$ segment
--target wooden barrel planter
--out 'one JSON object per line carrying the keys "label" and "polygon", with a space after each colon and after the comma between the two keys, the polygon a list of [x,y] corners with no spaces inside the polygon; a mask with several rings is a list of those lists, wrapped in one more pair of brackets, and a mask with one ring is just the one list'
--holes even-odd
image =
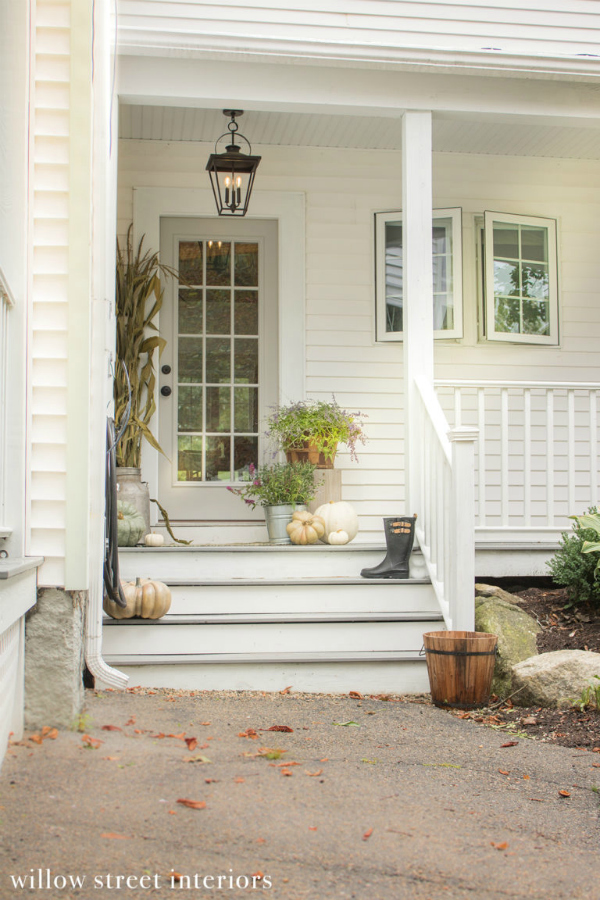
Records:
{"label": "wooden barrel planter", "polygon": [[481,632],[455,631],[437,631],[423,634],[424,647],[433,703],[437,706],[444,708],[474,709],[486,705],[489,699],[496,655],[497,636]]}
{"label": "wooden barrel planter", "polygon": [[334,469],[335,452],[328,458],[312,444],[306,442],[300,447],[294,447],[286,449],[286,458],[288,463],[303,462],[308,462],[316,465],[318,469]]}

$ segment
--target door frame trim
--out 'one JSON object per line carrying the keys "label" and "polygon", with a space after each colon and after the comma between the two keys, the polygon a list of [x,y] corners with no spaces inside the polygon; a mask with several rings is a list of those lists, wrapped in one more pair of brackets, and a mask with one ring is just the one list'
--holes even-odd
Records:
{"label": "door frame trim", "polygon": [[[246,218],[274,219],[278,221],[278,297],[279,319],[278,338],[279,374],[279,403],[287,403],[305,399],[305,195],[300,192],[254,191],[252,197],[252,207]],[[215,218],[214,199],[211,191],[199,189],[133,187],[133,240],[136,247],[143,234],[145,248],[154,251],[160,248],[160,217]],[[145,443],[142,456],[142,478],[149,483],[150,496],[158,496],[158,452]],[[158,410],[150,424],[153,433],[158,434]],[[158,510],[151,509],[152,525],[158,522]]]}

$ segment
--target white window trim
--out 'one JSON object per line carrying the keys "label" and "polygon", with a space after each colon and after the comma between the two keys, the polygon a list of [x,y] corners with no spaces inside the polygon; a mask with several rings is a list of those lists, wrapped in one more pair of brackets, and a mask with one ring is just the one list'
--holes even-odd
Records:
{"label": "white window trim", "polygon": [[[557,243],[557,220],[549,218],[484,211],[483,219],[484,239],[483,281],[484,291],[484,337],[486,341],[548,345],[555,346],[559,344]],[[498,332],[495,328],[495,321],[493,226],[497,222],[543,227],[548,229],[549,316],[550,322],[550,333],[546,335],[525,334],[510,332]]]}
{"label": "white window trim", "polygon": [[[452,242],[453,246],[452,259],[454,322],[454,329],[434,330],[434,338],[440,340],[461,339],[463,335],[463,283],[462,260],[462,210],[459,206],[450,208],[437,208],[432,210],[432,223],[437,218],[452,218]],[[376,284],[375,288],[376,304],[376,334],[375,338],[377,342],[403,342],[403,332],[386,332],[386,303],[385,286],[386,282],[385,261],[385,227],[387,223],[397,221],[402,218],[402,209],[375,213],[375,266]]]}

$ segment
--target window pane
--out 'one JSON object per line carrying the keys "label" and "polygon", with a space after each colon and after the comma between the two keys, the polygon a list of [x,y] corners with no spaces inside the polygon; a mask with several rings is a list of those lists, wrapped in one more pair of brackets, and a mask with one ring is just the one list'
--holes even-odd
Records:
{"label": "window pane", "polygon": [[189,382],[201,384],[203,380],[202,365],[202,338],[198,338],[180,337],[179,341],[178,356],[178,379],[179,383],[184,383]]}
{"label": "window pane", "polygon": [[452,251],[452,219],[435,219],[433,227],[433,241],[432,248],[434,254],[450,254]]}
{"label": "window pane", "polygon": [[453,306],[450,305],[449,299],[447,294],[434,294],[434,330],[451,330],[454,326],[454,313]]}
{"label": "window pane", "polygon": [[390,296],[389,293],[386,297],[386,332],[403,332],[403,319],[402,296]]}
{"label": "window pane", "polygon": [[236,384],[258,384],[258,341],[255,339],[235,339],[234,378]]}
{"label": "window pane", "polygon": [[234,439],[234,480],[239,481],[248,481],[251,477],[249,467],[252,463],[256,468],[258,465],[258,437],[242,437],[236,436]]}
{"label": "window pane", "polygon": [[258,286],[258,243],[235,243],[235,286]]}
{"label": "window pane", "polygon": [[444,256],[437,256],[433,258],[433,289],[434,293],[438,293],[447,291],[448,287],[447,268],[448,270],[448,258]]}
{"label": "window pane", "polygon": [[178,388],[178,430],[183,432],[186,431],[202,431],[202,387],[196,387],[182,386]]}
{"label": "window pane", "polygon": [[206,330],[207,334],[225,334],[229,335],[231,331],[231,292],[228,290],[212,290],[208,289],[206,293]]}
{"label": "window pane", "polygon": [[242,388],[236,387],[234,390],[234,427],[236,432],[258,432],[258,388]]}
{"label": "window pane", "polygon": [[206,438],[206,481],[230,481],[231,438],[228,436],[215,436]]}
{"label": "window pane", "polygon": [[234,315],[235,327],[235,334],[240,335],[258,335],[258,291],[249,291],[235,290],[235,297]]}
{"label": "window pane", "polygon": [[195,435],[179,435],[178,440],[178,481],[202,481],[202,445],[203,437]]}
{"label": "window pane", "polygon": [[523,332],[527,334],[532,334],[547,335],[550,333],[549,312],[549,303],[523,300]]}
{"label": "window pane", "polygon": [[518,333],[520,332],[520,300],[516,298],[503,297],[495,296],[495,325],[496,331]]}
{"label": "window pane", "polygon": [[206,387],[206,432],[229,432],[231,429],[231,389],[228,387]]}
{"label": "window pane", "polygon": [[519,226],[507,223],[494,223],[493,236],[494,256],[513,259],[519,259]]}
{"label": "window pane", "polygon": [[502,261],[494,260],[494,293],[500,295],[514,295],[518,296],[520,294],[519,267],[518,263],[511,263]]}
{"label": "window pane", "polygon": [[231,285],[231,243],[218,240],[207,241],[206,284],[210,286]]}
{"label": "window pane", "polygon": [[180,334],[202,334],[203,329],[202,310],[202,290],[193,290],[179,289],[178,317],[178,326]]}
{"label": "window pane", "polygon": [[203,285],[202,251],[202,241],[179,241],[179,279],[193,285]]}
{"label": "window pane", "polygon": [[206,338],[206,383],[231,383],[230,339],[216,338]]}
{"label": "window pane", "polygon": [[521,257],[525,260],[544,262],[548,262],[548,229],[523,225],[521,228]]}
{"label": "window pane", "polygon": [[522,296],[543,299],[547,299],[549,292],[549,286],[548,267],[543,265],[534,265],[523,263],[521,268]]}

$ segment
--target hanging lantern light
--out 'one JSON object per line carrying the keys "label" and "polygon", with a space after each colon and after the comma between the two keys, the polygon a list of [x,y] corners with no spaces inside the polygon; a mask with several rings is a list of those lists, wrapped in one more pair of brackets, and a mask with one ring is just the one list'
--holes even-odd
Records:
{"label": "hanging lantern light", "polygon": [[[219,216],[233,215],[244,216],[247,211],[257,168],[261,160],[260,156],[252,156],[250,142],[242,135],[237,133],[239,128],[235,119],[243,114],[243,110],[223,110],[224,115],[229,116],[231,120],[228,124],[228,132],[220,136],[215,144],[215,152],[210,155],[206,168],[209,173],[214,196]],[[223,153],[217,153],[219,142],[225,139],[230,141]],[[245,142],[248,147],[248,153],[243,152],[236,142],[236,138]]]}

